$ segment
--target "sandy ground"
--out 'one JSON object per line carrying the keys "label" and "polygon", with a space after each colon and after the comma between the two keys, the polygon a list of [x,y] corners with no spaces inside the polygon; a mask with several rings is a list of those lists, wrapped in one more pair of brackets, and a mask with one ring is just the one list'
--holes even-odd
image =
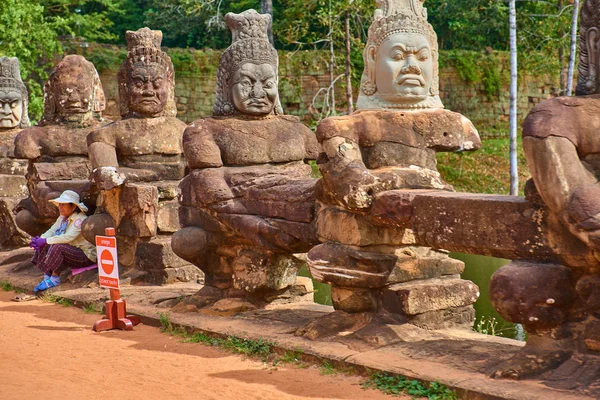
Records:
{"label": "sandy ground", "polygon": [[140,325],[132,332],[114,331],[95,333],[90,328],[100,315],[90,315],[75,307],[66,307],[37,300],[19,303],[9,301],[14,293],[0,291],[0,400],[41,398],[46,399],[221,399],[278,399],[391,399],[391,397],[373,390],[364,390],[359,386],[363,378],[338,375],[322,375],[316,367],[303,368],[266,365],[257,360],[252,360],[215,348],[198,344],[182,343],[180,339],[171,337],[152,327]]}

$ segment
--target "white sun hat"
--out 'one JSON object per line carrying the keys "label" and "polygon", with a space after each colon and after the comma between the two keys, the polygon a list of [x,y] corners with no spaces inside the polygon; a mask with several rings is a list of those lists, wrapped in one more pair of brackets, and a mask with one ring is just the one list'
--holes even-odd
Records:
{"label": "white sun hat", "polygon": [[86,213],[88,210],[87,206],[81,202],[79,194],[74,191],[70,190],[65,190],[58,198],[52,199],[48,201],[58,206],[59,203],[71,203],[77,206],[82,212]]}

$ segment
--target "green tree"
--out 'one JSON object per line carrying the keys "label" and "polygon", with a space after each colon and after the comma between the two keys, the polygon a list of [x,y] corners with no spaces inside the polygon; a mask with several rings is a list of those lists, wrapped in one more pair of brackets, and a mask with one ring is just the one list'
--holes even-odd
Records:
{"label": "green tree", "polygon": [[440,49],[484,50],[487,46],[497,50],[508,50],[508,7],[505,2],[492,0],[428,0],[425,4],[428,10],[429,21],[437,32]]}
{"label": "green tree", "polygon": [[168,2],[161,0],[148,0],[148,8],[145,14],[145,23],[153,29],[159,29],[163,31],[163,44],[172,47],[217,48],[226,48],[231,43],[230,34],[224,23],[224,15],[228,12],[234,12],[238,13],[250,8],[260,10],[260,0],[234,0],[230,1],[218,0],[175,0]]}
{"label": "green tree", "polygon": [[47,72],[51,67],[53,55],[62,53],[62,49],[56,32],[48,22],[44,14],[44,6],[33,0],[5,0],[0,3],[0,55],[20,58],[21,74],[25,83],[28,87],[30,95],[30,101],[29,112],[32,120],[38,120],[43,110],[43,98],[41,82],[47,80]]}

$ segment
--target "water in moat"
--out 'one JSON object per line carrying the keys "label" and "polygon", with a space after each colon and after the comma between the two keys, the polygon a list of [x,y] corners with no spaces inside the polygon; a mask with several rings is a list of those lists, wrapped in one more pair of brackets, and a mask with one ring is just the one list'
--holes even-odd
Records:
{"label": "water in moat", "polygon": [[[510,260],[496,258],[483,256],[459,253],[450,253],[450,256],[465,262],[465,270],[461,278],[473,281],[480,288],[480,297],[474,306],[476,311],[475,329],[480,332],[490,334],[521,340],[525,340],[525,334],[521,325],[508,322],[503,319],[494,308],[491,303],[489,292],[489,284],[491,277],[496,270],[509,263]],[[331,291],[329,285],[313,280],[313,284],[315,289],[315,302],[322,304],[331,305]],[[310,276],[308,269],[304,267],[300,270],[299,275],[304,276]]]}

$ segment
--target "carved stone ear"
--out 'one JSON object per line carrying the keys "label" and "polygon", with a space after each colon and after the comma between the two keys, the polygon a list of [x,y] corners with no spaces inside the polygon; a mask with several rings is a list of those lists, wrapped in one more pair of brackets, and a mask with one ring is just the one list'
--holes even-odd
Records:
{"label": "carved stone ear", "polygon": [[365,49],[365,64],[367,68],[368,74],[368,78],[371,82],[375,84],[375,75],[376,55],[377,47],[373,44],[369,44]]}
{"label": "carved stone ear", "polygon": [[376,85],[375,78],[376,80],[375,68],[376,46],[372,43],[366,46],[363,54],[364,64],[364,71],[361,80],[361,90],[365,95],[370,96],[374,94],[377,90]]}
{"label": "carved stone ear", "polygon": [[600,45],[600,33],[596,27],[592,27],[587,30],[586,35],[587,37],[586,44],[588,52],[588,56],[589,70],[588,79],[586,83],[586,87],[591,91],[588,93],[596,93],[597,89],[596,84],[597,80],[598,68],[600,60],[598,58],[600,51],[599,47]]}

